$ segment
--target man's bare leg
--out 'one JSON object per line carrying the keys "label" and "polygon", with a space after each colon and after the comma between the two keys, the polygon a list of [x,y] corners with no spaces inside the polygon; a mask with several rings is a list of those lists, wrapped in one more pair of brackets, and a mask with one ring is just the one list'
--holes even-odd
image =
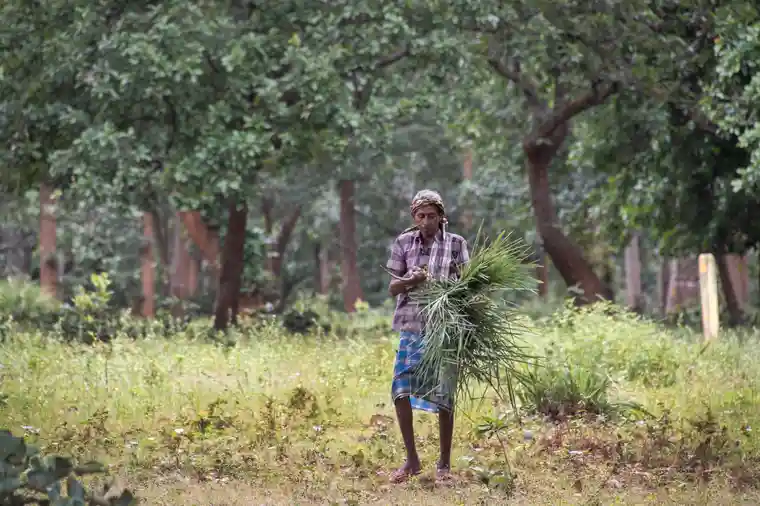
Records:
{"label": "man's bare leg", "polygon": [[413,413],[410,400],[408,397],[398,399],[394,402],[399,426],[406,450],[406,463],[391,476],[391,480],[395,482],[400,482],[413,475],[419,474],[421,467],[416,448],[413,425]]}
{"label": "man's bare leg", "polygon": [[440,453],[440,459],[437,465],[437,473],[439,478],[444,478],[448,477],[451,467],[451,451],[453,438],[454,416],[453,411],[441,409],[439,412],[439,431]]}

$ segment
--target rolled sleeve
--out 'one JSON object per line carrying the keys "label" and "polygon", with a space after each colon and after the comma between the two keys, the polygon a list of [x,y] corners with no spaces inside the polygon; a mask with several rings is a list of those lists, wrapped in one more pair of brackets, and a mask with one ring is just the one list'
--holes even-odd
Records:
{"label": "rolled sleeve", "polygon": [[387,270],[400,277],[405,276],[407,269],[405,254],[400,241],[396,239],[391,246],[390,255],[386,265]]}
{"label": "rolled sleeve", "polygon": [[470,260],[470,256],[467,243],[466,240],[461,242],[460,264],[465,264],[469,262]]}

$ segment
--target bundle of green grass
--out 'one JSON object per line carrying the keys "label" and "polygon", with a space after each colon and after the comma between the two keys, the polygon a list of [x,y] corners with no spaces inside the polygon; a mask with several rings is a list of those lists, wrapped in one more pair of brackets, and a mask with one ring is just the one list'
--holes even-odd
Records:
{"label": "bundle of green grass", "polygon": [[517,376],[517,367],[530,358],[518,340],[523,330],[516,318],[515,306],[506,301],[505,296],[508,291],[535,291],[536,281],[532,274],[535,265],[529,262],[529,250],[524,243],[503,233],[494,239],[479,246],[477,240],[470,261],[463,266],[458,280],[431,280],[415,294],[425,321],[424,352],[418,373],[423,377],[432,379],[436,385],[443,385],[451,381],[454,372],[457,386],[448,385],[455,397],[475,398],[474,389],[478,384],[490,387],[501,397],[506,392],[514,405],[514,393],[510,379]]}

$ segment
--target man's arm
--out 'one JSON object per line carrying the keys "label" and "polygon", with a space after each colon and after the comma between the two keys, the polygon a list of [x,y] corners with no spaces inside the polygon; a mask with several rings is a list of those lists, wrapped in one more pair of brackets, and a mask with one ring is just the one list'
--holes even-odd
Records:
{"label": "man's arm", "polygon": [[464,265],[470,261],[470,257],[466,240],[462,240],[460,247],[460,252],[459,257],[455,266],[456,274],[457,279],[461,274]]}
{"label": "man's arm", "polygon": [[466,240],[463,240],[462,243],[461,247],[460,260],[460,266],[465,264],[469,262],[470,261],[470,257]]}
{"label": "man's arm", "polygon": [[395,297],[402,293],[408,292],[412,288],[420,283],[419,276],[415,276],[415,273],[409,273],[407,269],[406,258],[405,254],[399,240],[397,239],[392,243],[391,252],[386,267],[391,273],[403,279],[392,278],[389,284],[388,291],[391,297]]}

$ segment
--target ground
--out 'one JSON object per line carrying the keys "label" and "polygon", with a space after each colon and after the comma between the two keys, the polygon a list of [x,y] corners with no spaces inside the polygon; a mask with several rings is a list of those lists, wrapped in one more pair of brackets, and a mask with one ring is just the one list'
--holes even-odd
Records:
{"label": "ground", "polygon": [[[395,337],[373,318],[359,316],[348,331],[329,336],[287,336],[274,325],[252,328],[238,335],[235,346],[213,344],[189,334],[134,340],[120,337],[108,345],[86,346],[62,344],[45,335],[23,334],[5,341],[0,349],[2,389],[6,405],[0,414],[0,424],[39,442],[46,451],[73,455],[79,459],[97,458],[110,464],[113,474],[151,505],[352,504],[533,504],[759,504],[760,494],[755,487],[758,452],[751,425],[760,415],[758,354],[752,345],[730,340],[705,348],[693,334],[598,311],[587,315],[557,314],[551,321],[538,323],[526,340],[539,355],[553,357],[520,391],[520,423],[506,404],[491,396],[487,401],[466,405],[458,416],[454,454],[457,478],[453,486],[436,485],[431,478],[438,442],[434,416],[417,414],[418,439],[427,474],[407,484],[391,487],[386,474],[403,461],[403,449],[388,401]],[[530,414],[537,405],[543,413]]]}

